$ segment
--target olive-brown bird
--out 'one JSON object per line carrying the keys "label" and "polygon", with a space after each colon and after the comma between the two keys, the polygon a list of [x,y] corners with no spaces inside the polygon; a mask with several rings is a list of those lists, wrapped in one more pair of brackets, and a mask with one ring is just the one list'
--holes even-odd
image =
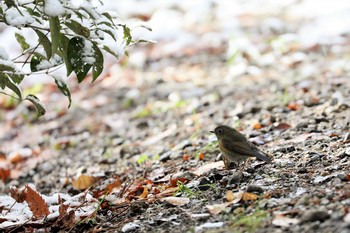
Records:
{"label": "olive-brown bird", "polygon": [[247,140],[245,136],[236,130],[228,126],[220,125],[213,130],[215,131],[209,131],[215,134],[218,140],[220,150],[223,155],[223,159],[225,164],[225,168],[229,170],[230,162],[236,162],[239,166],[241,162],[245,162],[249,157],[255,157],[268,163],[272,160],[263,152],[258,149],[254,144]]}

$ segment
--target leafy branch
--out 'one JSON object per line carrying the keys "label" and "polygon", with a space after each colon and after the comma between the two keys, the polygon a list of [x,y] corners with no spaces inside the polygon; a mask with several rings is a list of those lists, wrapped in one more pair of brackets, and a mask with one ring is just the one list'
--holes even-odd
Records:
{"label": "leafy branch", "polygon": [[[19,101],[27,100],[33,103],[37,110],[38,116],[44,115],[45,110],[37,97],[33,95],[28,95],[23,99],[21,89],[19,85],[23,80],[27,76],[35,74],[44,73],[54,78],[56,85],[63,95],[67,96],[69,103],[68,108],[71,104],[71,96],[68,85],[65,82],[64,77],[58,77],[52,74],[57,69],[63,65],[66,67],[66,77],[75,72],[78,83],[82,82],[90,71],[92,74],[92,81],[94,81],[99,77],[103,70],[104,58],[103,53],[109,53],[118,59],[121,55],[120,50],[127,54],[127,47],[143,41],[134,41],[131,32],[132,30],[116,16],[109,12],[101,12],[88,1],[82,1],[78,6],[75,0],[64,1],[64,5],[61,0],[34,0],[21,3],[15,0],[6,0],[0,3],[0,23],[4,23],[9,27],[14,27],[18,29],[14,36],[22,49],[22,53],[11,60],[4,49],[0,47],[0,89],[8,88],[14,93]],[[34,31],[37,38],[37,43],[33,46],[20,31],[29,30]],[[113,46],[109,46],[106,34],[114,43],[120,45],[117,49]],[[30,72],[24,72],[22,69],[29,66]],[[20,58],[26,57],[24,61]]]}

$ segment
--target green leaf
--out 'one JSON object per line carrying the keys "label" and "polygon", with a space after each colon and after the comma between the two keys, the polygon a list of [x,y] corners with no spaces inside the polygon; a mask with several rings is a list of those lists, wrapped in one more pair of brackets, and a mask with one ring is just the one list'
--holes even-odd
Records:
{"label": "green leaf", "polygon": [[67,58],[70,65],[74,72],[76,73],[78,80],[79,83],[83,81],[85,78],[89,70],[90,70],[92,66],[93,65],[86,62],[86,54],[84,54],[85,50],[85,39],[81,37],[73,37],[69,42],[67,50]]}
{"label": "green leaf", "polygon": [[52,53],[50,54],[54,55],[58,49],[60,42],[61,35],[60,30],[61,29],[60,22],[58,16],[54,17],[50,17],[49,20],[49,22],[51,35],[51,39],[52,45],[51,47]]}
{"label": "green leaf", "polygon": [[118,59],[119,59],[119,55],[110,49],[108,46],[104,45],[103,48],[104,50],[112,55]]}
{"label": "green leaf", "polygon": [[12,81],[16,84],[18,84],[22,82],[24,78],[24,74],[18,74],[14,73],[12,74],[8,74]]}
{"label": "green leaf", "polygon": [[46,53],[47,59],[50,59],[52,55],[52,45],[50,41],[46,35],[42,32],[39,30],[35,30],[35,31],[39,38],[38,41],[38,43],[42,45]]}
{"label": "green leaf", "polygon": [[112,30],[104,29],[98,29],[108,34],[112,37],[114,41],[118,41],[117,40],[115,36],[113,31]]}
{"label": "green leaf", "polygon": [[35,95],[29,94],[28,94],[25,99],[26,100],[30,101],[35,107],[37,112],[37,117],[39,117],[45,114],[46,111],[44,107],[40,102],[40,101]]}
{"label": "green leaf", "polygon": [[41,70],[43,69],[39,69],[38,66],[44,59],[42,57],[34,55],[31,59],[30,66],[32,72],[36,72]]}
{"label": "green leaf", "polygon": [[93,82],[97,79],[100,74],[102,73],[103,69],[104,60],[103,55],[101,51],[95,43],[93,46],[95,54],[94,53],[95,61],[92,68],[92,74]]}
{"label": "green leaf", "polygon": [[104,12],[104,13],[101,14],[106,17],[114,26],[115,28],[116,26],[114,23],[113,18],[108,12]]}
{"label": "green leaf", "polygon": [[57,86],[63,95],[67,96],[69,101],[68,109],[69,107],[70,109],[71,103],[71,94],[68,86],[64,81],[62,78],[58,78],[57,76],[52,76],[55,80],[55,82]]}
{"label": "green leaf", "polygon": [[123,39],[126,41],[126,46],[128,46],[132,41],[131,31],[130,28],[125,25],[122,25],[123,29],[124,35]]}
{"label": "green leaf", "polygon": [[0,76],[0,84],[2,89],[5,89],[3,88],[8,87],[10,89],[17,95],[19,100],[22,100],[22,93],[21,89],[18,84],[13,81],[11,77],[11,74],[3,73],[1,73]]}
{"label": "green leaf", "polygon": [[17,41],[20,45],[23,51],[27,50],[30,46],[26,41],[24,37],[25,36],[20,35],[22,34],[16,33],[15,32],[15,37]]}
{"label": "green leaf", "polygon": [[68,59],[68,46],[70,39],[66,36],[63,34],[61,34],[61,36],[59,48],[59,52],[61,53],[61,57],[62,57],[66,66],[67,74],[68,77],[72,72],[73,70],[70,63]]}
{"label": "green leaf", "polygon": [[65,24],[67,27],[77,34],[80,35],[85,36],[83,37],[88,38],[90,36],[90,32],[89,28],[83,26],[78,22],[74,20],[69,20],[71,21],[66,21]]}

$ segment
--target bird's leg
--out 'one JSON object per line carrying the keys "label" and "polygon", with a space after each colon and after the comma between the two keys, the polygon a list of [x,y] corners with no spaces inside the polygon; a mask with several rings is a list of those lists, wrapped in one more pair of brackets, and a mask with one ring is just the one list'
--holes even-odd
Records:
{"label": "bird's leg", "polygon": [[224,156],[222,156],[222,159],[224,163],[226,171],[227,170],[229,170],[231,166],[231,161],[229,160]]}

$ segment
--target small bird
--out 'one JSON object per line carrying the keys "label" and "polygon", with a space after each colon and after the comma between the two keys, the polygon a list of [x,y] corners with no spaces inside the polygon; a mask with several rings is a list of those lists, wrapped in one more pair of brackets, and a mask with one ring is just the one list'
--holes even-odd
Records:
{"label": "small bird", "polygon": [[268,163],[272,160],[263,152],[258,149],[254,144],[247,140],[245,136],[233,128],[224,125],[220,125],[213,130],[215,131],[210,131],[211,133],[215,133],[219,143],[219,148],[223,155],[223,159],[226,169],[229,169],[230,165],[230,162],[236,162],[240,166],[240,162],[244,162],[250,157],[255,157]]}

